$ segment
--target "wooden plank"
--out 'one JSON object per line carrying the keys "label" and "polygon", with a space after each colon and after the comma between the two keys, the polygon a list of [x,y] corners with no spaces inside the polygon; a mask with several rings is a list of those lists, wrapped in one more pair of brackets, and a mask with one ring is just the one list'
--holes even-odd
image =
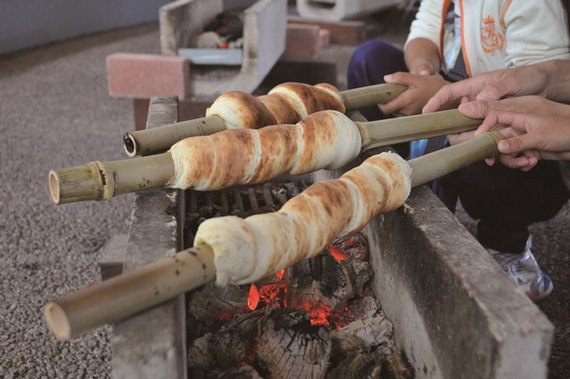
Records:
{"label": "wooden plank", "polygon": [[[185,295],[181,295],[176,298],[125,320],[114,325],[111,341],[112,349],[112,373],[114,378],[135,378],[139,379],[170,378],[187,378],[186,355]],[[137,193],[127,243],[127,252],[124,264],[124,271],[129,271],[148,263],[173,254],[178,250],[176,212],[178,193],[173,190],[159,188]],[[178,122],[178,101],[174,98],[151,98],[148,113],[147,128]]]}

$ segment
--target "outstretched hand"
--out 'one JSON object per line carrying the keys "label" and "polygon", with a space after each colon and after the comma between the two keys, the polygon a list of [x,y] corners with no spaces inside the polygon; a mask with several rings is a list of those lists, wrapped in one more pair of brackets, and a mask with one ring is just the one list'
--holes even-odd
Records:
{"label": "outstretched hand", "polygon": [[508,96],[537,95],[544,95],[548,85],[549,78],[547,73],[536,66],[528,66],[511,69],[498,70],[480,74],[471,78],[450,84],[443,87],[430,99],[426,103],[422,110],[423,114],[439,110],[447,106],[452,103],[464,103],[477,100],[488,101],[499,100]]}

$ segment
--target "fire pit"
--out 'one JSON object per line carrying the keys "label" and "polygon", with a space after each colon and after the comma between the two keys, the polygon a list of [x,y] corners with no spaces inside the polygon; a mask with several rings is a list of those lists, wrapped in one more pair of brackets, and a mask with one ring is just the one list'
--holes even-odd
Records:
{"label": "fire pit", "polygon": [[[402,378],[412,377],[412,373],[394,344],[392,324],[380,310],[380,305],[368,286],[374,270],[370,267],[368,243],[361,233],[334,241],[321,255],[300,262],[254,284],[219,288],[212,283],[189,293],[188,322],[189,351],[188,364],[192,377],[231,377],[245,370],[252,377],[288,378],[293,377],[327,378],[389,375]],[[199,224],[207,218],[230,215],[235,215],[243,218],[255,214],[276,211],[281,205],[304,190],[308,186],[304,181],[288,180],[258,186],[236,187],[229,190],[212,192],[186,191],[188,208],[185,229],[190,241]]]}
{"label": "fire pit", "polygon": [[[371,287],[386,316],[394,324],[394,345],[403,351],[416,378],[481,378],[522,377],[545,378],[553,327],[543,314],[502,275],[500,269],[469,233],[425,186],[413,190],[406,204],[396,211],[374,218],[363,232],[369,245],[371,267],[374,273]],[[112,340],[114,377],[164,377],[187,378],[186,323],[184,295],[115,325]],[[151,190],[137,194],[124,268],[129,270],[162,256],[171,254],[189,242],[190,232],[182,228],[187,222],[184,210],[190,207],[188,195],[166,190]],[[176,101],[172,99],[152,99],[149,111],[149,127],[171,122],[176,115]],[[308,183],[341,174],[321,171],[303,179]]]}

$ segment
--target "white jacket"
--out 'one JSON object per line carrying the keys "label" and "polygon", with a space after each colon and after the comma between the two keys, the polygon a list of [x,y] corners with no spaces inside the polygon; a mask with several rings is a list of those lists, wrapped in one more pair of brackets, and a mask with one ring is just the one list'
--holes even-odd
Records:
{"label": "white jacket", "polygon": [[[569,41],[565,9],[558,0],[456,0],[456,4],[461,10],[461,43],[467,74],[471,76],[487,71],[531,64],[554,59],[570,59]],[[439,47],[441,57],[445,16],[451,0],[422,0],[419,10],[413,23],[406,43],[418,37],[429,39]]]}

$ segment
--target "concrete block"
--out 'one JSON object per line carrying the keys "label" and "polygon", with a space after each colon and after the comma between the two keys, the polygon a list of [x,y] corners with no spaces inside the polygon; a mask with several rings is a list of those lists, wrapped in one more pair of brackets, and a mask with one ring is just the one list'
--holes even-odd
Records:
{"label": "concrete block", "polygon": [[302,17],[309,19],[332,21],[338,21],[370,14],[381,10],[401,4],[403,0],[296,0],[297,10]]}
{"label": "concrete block", "polygon": [[149,98],[155,96],[169,97],[176,96],[180,99],[185,99],[190,90],[189,85],[190,72],[188,59],[183,57],[162,55],[146,54],[114,53],[107,57],[107,73],[109,94],[116,97]]}
{"label": "concrete block", "polygon": [[516,378],[546,378],[548,360],[554,327],[538,307],[523,294],[519,292],[488,253],[445,207],[425,185],[413,190],[406,204],[397,211],[374,218],[364,230],[371,247],[371,263],[375,269],[372,287],[388,317],[395,325],[395,337],[398,345],[405,350],[409,362],[415,370],[416,378],[483,379]]}
{"label": "concrete block", "polygon": [[256,89],[277,61],[285,49],[287,0],[260,0],[255,2],[210,0],[178,0],[161,6],[159,13],[161,53],[167,55],[177,55],[178,49],[188,47],[193,38],[203,31],[205,25],[209,23],[216,15],[228,9],[233,9],[238,6],[251,5],[243,11],[243,58],[240,65],[209,66],[199,65],[192,65],[190,80],[190,96],[216,96],[231,90],[237,90],[251,93]]}
{"label": "concrete block", "polygon": [[302,18],[294,16],[288,16],[288,22],[290,23],[310,25],[316,25],[321,29],[328,30],[330,34],[330,43],[348,45],[353,46],[358,45],[364,42],[368,39],[367,26],[364,21],[348,21],[332,22],[312,20]]}
{"label": "concrete block", "polygon": [[306,24],[288,23],[287,26],[287,32],[285,50],[280,59],[312,59],[316,58],[320,50],[319,26]]}

